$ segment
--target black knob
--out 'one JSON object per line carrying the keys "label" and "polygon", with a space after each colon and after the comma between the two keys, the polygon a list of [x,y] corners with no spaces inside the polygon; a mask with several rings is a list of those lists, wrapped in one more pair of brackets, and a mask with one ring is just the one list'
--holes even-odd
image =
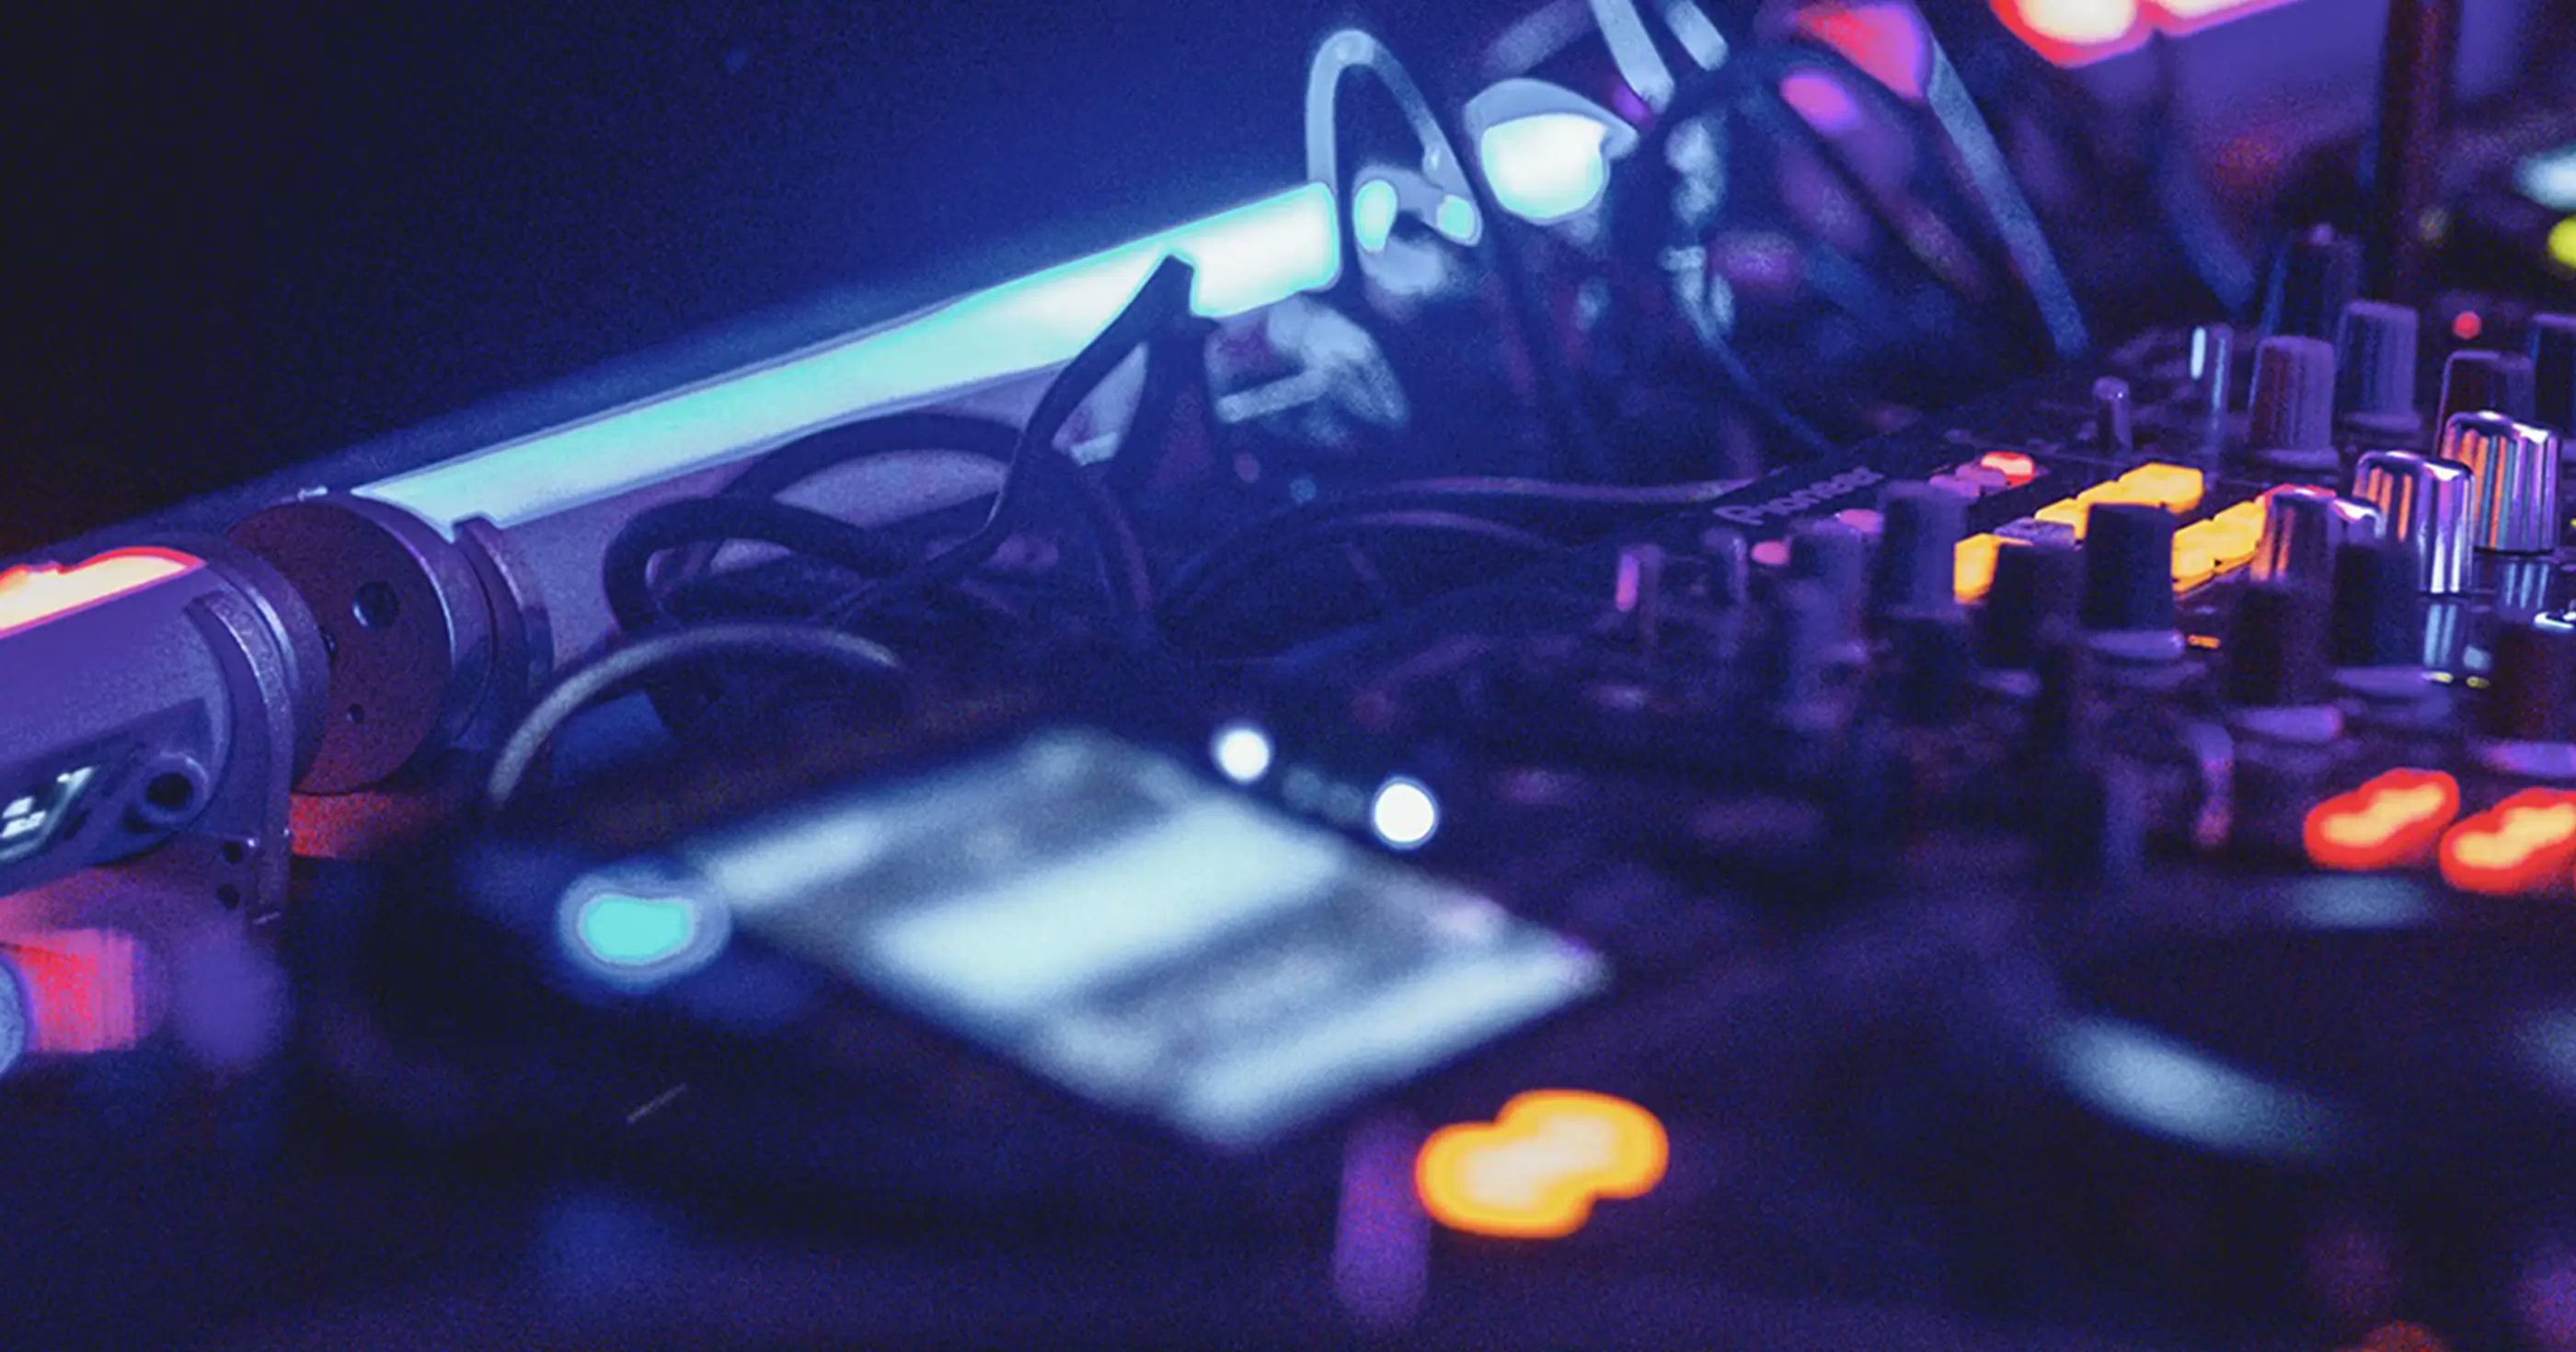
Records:
{"label": "black knob", "polygon": [[2325,612],[2314,592],[2282,582],[2258,582],[2247,585],[2240,594],[2228,633],[2226,691],[2231,701],[2241,706],[2265,708],[2316,705],[2327,700],[2330,676],[2327,661]]}
{"label": "black knob", "polygon": [[2533,319],[2528,352],[2534,367],[2535,393],[2534,421],[2567,436],[2576,436],[2576,316],[2543,313]]}
{"label": "black knob", "polygon": [[2418,591],[2418,559],[2407,541],[2392,539],[2345,544],[2335,552],[2333,568],[2331,658],[2339,668],[2415,667],[2420,664],[2423,646],[2421,597]]}
{"label": "black knob", "polygon": [[1838,650],[1858,641],[1860,613],[1867,585],[1868,541],[1859,531],[1845,523],[1829,520],[1803,520],[1790,528],[1788,574],[1791,580],[1812,584],[1820,594],[1821,613],[1832,618],[1836,630],[1828,645]]}
{"label": "black knob", "polygon": [[2336,368],[2334,348],[2322,339],[2300,336],[2266,338],[2257,348],[2249,412],[2248,445],[2258,460],[2295,469],[2331,469],[2337,462],[2334,412]]}
{"label": "black knob", "polygon": [[1955,562],[1957,546],[1965,525],[1965,500],[1956,494],[1924,483],[1901,483],[1890,488],[1883,499],[1881,536],[1869,593],[1869,612],[1873,618],[1939,615],[1955,608]]}
{"label": "black knob", "polygon": [[2344,309],[2338,343],[2338,411],[2341,427],[2351,437],[2369,446],[2390,447],[2408,444],[2422,431],[2422,417],[2417,405],[2418,314],[2410,307],[2365,300],[2353,302]]}
{"label": "black knob", "polygon": [[1830,686],[1830,671],[1848,632],[1840,613],[1842,603],[1823,586],[1813,581],[1793,580],[1780,587],[1771,615],[1772,622],[1764,663],[1765,694],[1782,720],[1801,724],[1818,718]]}
{"label": "black knob", "polygon": [[2489,684],[2480,707],[2479,726],[2488,735],[2506,740],[2557,742],[2576,740],[2576,630],[2522,621],[2502,627],[2494,638]]}
{"label": "black knob", "polygon": [[2072,635],[2083,590],[2084,556],[2076,547],[2056,544],[2005,546],[1997,554],[1993,579],[1977,620],[1980,654],[1985,666],[2009,670],[2034,670],[2046,645]]}
{"label": "black knob", "polygon": [[1750,545],[1743,533],[1729,528],[1710,527],[1699,537],[1700,553],[1706,562],[1703,582],[1705,598],[1710,604],[1729,607],[1742,604],[1748,597],[1750,573]]}
{"label": "black knob", "polygon": [[2101,504],[2090,508],[2083,550],[2085,575],[2080,615],[2083,628],[2096,634],[2169,633],[2174,630],[2176,613],[2172,581],[2172,558],[2175,518],[2161,508],[2139,504]]}
{"label": "black knob", "polygon": [[2535,370],[2531,360],[2518,354],[2484,350],[2469,350],[2453,353],[2446,363],[2437,427],[2446,427],[2452,417],[2465,413],[2494,412],[2523,422],[2532,419],[2535,405]]}
{"label": "black knob", "polygon": [[2357,241],[2337,234],[2331,227],[2319,225],[2289,242],[2277,259],[2267,296],[2264,329],[2268,334],[2331,339],[2344,308],[2358,294],[2362,255]]}

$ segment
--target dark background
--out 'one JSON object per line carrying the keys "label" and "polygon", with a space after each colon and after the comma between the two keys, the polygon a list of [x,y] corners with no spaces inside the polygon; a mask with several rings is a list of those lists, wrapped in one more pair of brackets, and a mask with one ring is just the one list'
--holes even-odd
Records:
{"label": "dark background", "polygon": [[[134,0],[6,6],[0,29],[0,558],[485,400],[834,292],[833,315],[884,317],[1272,191],[1300,178],[1303,68],[1319,36],[1346,21],[1383,33],[1431,80],[1539,0],[1094,0],[1090,3],[690,0],[383,6],[146,5]],[[2219,166],[2254,164],[2267,184],[2282,145],[2359,131],[2384,6],[2374,0],[2306,0],[2184,43],[2184,135]],[[2472,0],[2465,47],[2472,89],[2490,89],[2537,45],[2532,23],[2558,0]],[[2103,83],[2138,86],[2144,58],[2125,58]]]}
{"label": "dark background", "polygon": [[[1049,5],[691,3],[663,0],[475,6],[179,6],[105,2],[12,7],[0,29],[0,154],[10,222],[0,249],[0,554],[20,550],[456,408],[832,289],[864,288],[861,309],[889,314],[1293,183],[1303,173],[1299,117],[1304,64],[1318,36],[1359,10],[1316,0],[1125,0]],[[1407,41],[1436,13],[1435,49],[1460,49],[1508,5],[1403,3],[1371,7],[1368,24]]]}

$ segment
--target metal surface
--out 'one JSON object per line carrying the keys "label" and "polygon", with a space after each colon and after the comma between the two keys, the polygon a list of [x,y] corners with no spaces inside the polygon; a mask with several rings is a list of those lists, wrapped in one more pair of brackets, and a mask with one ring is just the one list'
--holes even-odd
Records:
{"label": "metal surface", "polygon": [[2404,451],[2373,451],[2364,454],[2356,464],[2354,495],[2380,510],[2387,536],[2406,545],[2416,557],[2419,589],[2429,594],[2454,595],[2470,586],[2475,524],[2473,479],[2465,466]]}
{"label": "metal surface", "polygon": [[2519,555],[2555,550],[2560,536],[2558,440],[2554,433],[2493,413],[2464,413],[2451,418],[2443,431],[2442,456],[2467,467],[2475,480],[2474,539],[2479,549]]}
{"label": "metal surface", "polygon": [[386,504],[334,495],[281,504],[243,520],[230,537],[271,564],[305,597],[331,654],[331,709],[318,753],[298,787],[317,794],[343,792],[383,782],[399,774],[425,750],[447,746],[465,729],[492,677],[496,643],[492,603],[466,554],[418,518]]}

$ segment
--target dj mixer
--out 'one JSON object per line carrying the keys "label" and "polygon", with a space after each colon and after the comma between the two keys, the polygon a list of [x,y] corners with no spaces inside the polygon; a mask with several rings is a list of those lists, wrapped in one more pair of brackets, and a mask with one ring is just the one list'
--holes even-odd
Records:
{"label": "dj mixer", "polygon": [[2576,186],[2576,44],[2545,7],[2400,0],[2363,65],[2360,129],[2237,121],[2270,177],[2168,145],[2194,53],[2341,43],[2342,3],[1694,6],[1555,5],[1415,68],[1360,28],[1322,36],[1308,65],[1307,182],[1246,206],[910,316],[638,365],[370,444],[46,549],[0,576],[0,1343],[10,1346],[437,1347],[891,1346],[2405,1350],[2576,1348]]}

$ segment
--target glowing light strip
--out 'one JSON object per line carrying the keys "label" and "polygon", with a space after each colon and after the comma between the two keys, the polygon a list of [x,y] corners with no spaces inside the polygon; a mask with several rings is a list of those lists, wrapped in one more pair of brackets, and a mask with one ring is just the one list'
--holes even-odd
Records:
{"label": "glowing light strip", "polygon": [[[871,332],[839,338],[794,354],[368,485],[360,494],[409,509],[443,528],[480,514],[505,527],[615,496],[638,486],[743,456],[832,425],[1058,365],[1072,357],[1124,305],[1163,254],[1178,255],[1197,268],[1193,309],[1211,319],[1240,314],[1334,282],[1341,270],[1334,193],[1321,180],[1000,285]],[[1485,171],[1497,184],[1589,182],[1603,171],[1604,137],[1531,134],[1500,137],[1485,148]],[[1439,223],[1454,239],[1471,243],[1478,226],[1458,180]],[[1563,210],[1554,199],[1528,207],[1535,215]],[[1442,174],[1454,181],[1463,168],[1444,157]]]}
{"label": "glowing light strip", "polygon": [[1193,307],[1209,318],[1239,314],[1334,281],[1339,265],[1332,193],[1321,185],[1308,184],[969,296],[918,317],[367,486],[359,492],[446,525],[479,514],[507,526],[614,496],[635,486],[710,465],[858,416],[1056,365],[1068,359],[1117,312],[1164,253],[1180,256],[1198,268]]}
{"label": "glowing light strip", "polygon": [[67,569],[46,562],[0,571],[0,636],[41,624],[195,570],[202,561],[177,551],[148,546],[108,551]]}

